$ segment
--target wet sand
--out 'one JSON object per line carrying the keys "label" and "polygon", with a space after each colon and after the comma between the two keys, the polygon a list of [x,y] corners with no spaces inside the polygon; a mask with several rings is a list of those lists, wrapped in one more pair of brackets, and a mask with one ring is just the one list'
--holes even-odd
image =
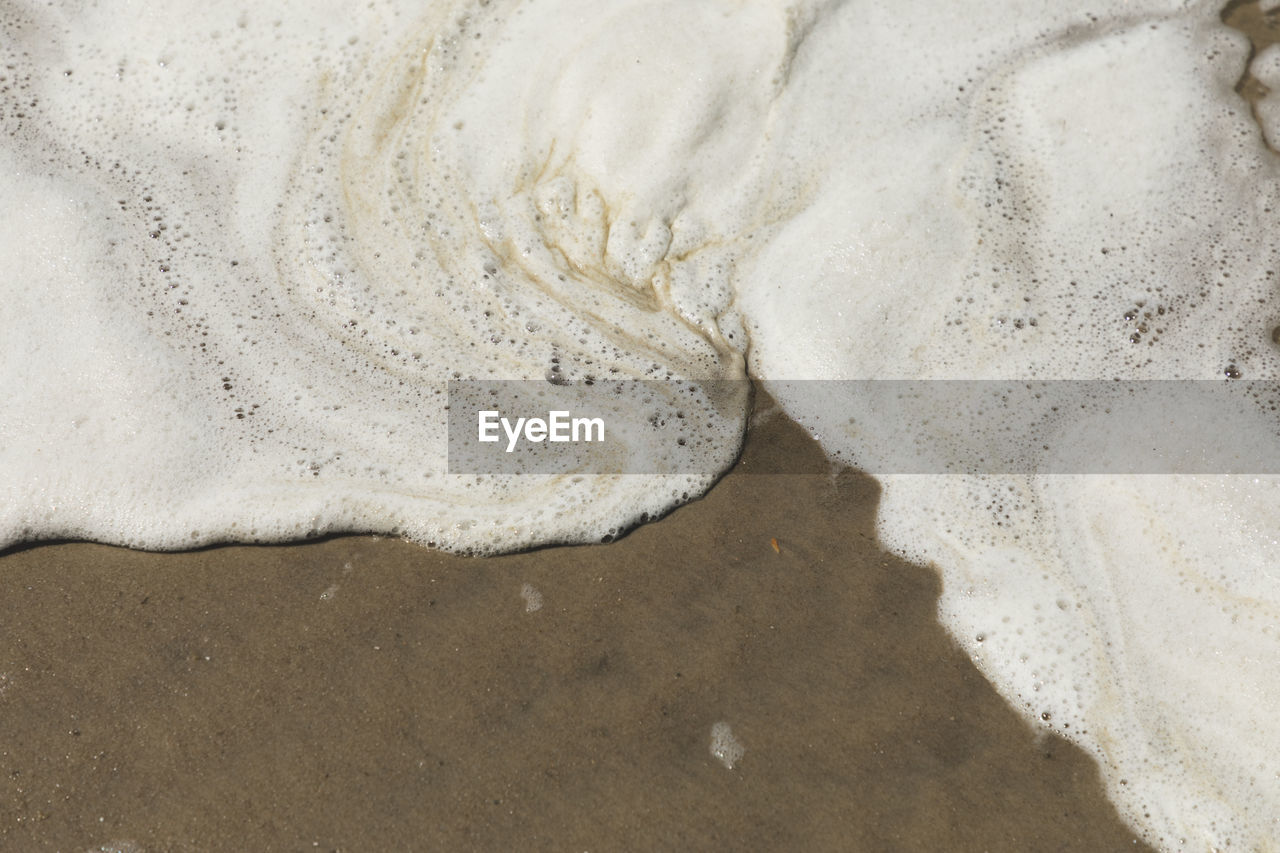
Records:
{"label": "wet sand", "polygon": [[[500,558],[462,559],[391,539],[348,537],[292,546],[233,546],[179,554],[144,553],[91,544],[36,545],[0,557],[0,850],[240,851],[493,850],[1142,850],[1105,798],[1092,759],[1058,737],[1036,734],[1011,711],[934,620],[939,581],[934,571],[884,554],[874,543],[877,484],[853,471],[834,472],[805,433],[781,415],[762,417],[735,469],[704,498],[609,545],[550,548]],[[709,752],[711,726],[726,721],[747,751],[731,770]],[[542,609],[527,613],[524,584],[542,594]]]}

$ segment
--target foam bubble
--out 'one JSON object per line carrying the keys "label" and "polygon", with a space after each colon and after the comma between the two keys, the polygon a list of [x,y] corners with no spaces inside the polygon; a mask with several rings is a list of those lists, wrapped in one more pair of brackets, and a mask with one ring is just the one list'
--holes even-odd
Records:
{"label": "foam bubble", "polygon": [[530,613],[538,611],[543,607],[543,597],[540,591],[530,584],[526,583],[521,586],[520,595],[524,602],[524,606],[525,612]]}
{"label": "foam bubble", "polygon": [[745,748],[732,732],[730,725],[726,722],[721,721],[712,725],[710,736],[710,752],[726,769],[731,769],[745,756]]}

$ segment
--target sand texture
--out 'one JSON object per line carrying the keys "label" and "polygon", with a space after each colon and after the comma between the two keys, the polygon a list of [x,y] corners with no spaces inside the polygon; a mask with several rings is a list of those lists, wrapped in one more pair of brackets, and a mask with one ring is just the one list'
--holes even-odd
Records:
{"label": "sand texture", "polygon": [[[817,446],[785,417],[764,415],[752,430],[741,462],[708,496],[609,545],[545,549],[500,558],[462,559],[394,540],[357,536],[283,547],[223,547],[178,554],[143,553],[91,544],[35,545],[0,556],[0,850],[226,851],[539,849],[558,850],[1139,850],[1105,798],[1092,760],[1066,741],[1033,733],[1004,703],[935,622],[936,574],[881,552],[874,542],[875,482],[852,471],[831,471]],[[710,753],[711,728],[727,722],[746,752],[730,770]]]}

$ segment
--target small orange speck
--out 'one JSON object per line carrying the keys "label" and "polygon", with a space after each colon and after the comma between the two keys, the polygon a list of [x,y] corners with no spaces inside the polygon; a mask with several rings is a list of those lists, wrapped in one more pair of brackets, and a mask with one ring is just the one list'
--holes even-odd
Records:
{"label": "small orange speck", "polygon": [[779,543],[777,537],[771,538],[770,543],[772,547],[775,552],[780,554],[780,548]]}

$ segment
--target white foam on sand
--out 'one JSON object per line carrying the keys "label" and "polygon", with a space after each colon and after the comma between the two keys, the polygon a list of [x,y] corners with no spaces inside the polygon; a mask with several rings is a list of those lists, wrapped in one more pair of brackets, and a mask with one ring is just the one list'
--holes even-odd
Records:
{"label": "white foam on sand", "polygon": [[726,769],[732,769],[745,756],[745,748],[733,733],[730,725],[726,722],[721,721],[714,724],[711,729],[709,749],[713,757],[717,759]]}
{"label": "white foam on sand", "polygon": [[[237,10],[183,2],[129,14],[125,4],[11,4],[0,12],[0,381],[11,394],[0,412],[0,544],[60,536],[172,549],[221,540],[280,540],[340,529],[396,533],[452,550],[492,552],[544,542],[596,540],[706,490],[710,476],[462,477],[445,473],[445,381],[457,378],[742,378],[745,362],[763,380],[883,378],[1275,378],[1277,163],[1233,88],[1248,50],[1209,3],[1109,1],[1079,12],[1021,0],[977,4],[660,2],[656,0],[430,3],[377,0],[358,9],[334,1]],[[1280,695],[1277,481],[1250,477],[897,477],[885,477],[879,529],[887,546],[942,571],[941,619],[996,686],[1032,723],[1062,732],[1098,756],[1108,790],[1126,819],[1165,849],[1262,848],[1280,833]],[[860,401],[775,385],[781,404],[841,459],[875,469],[875,443],[847,429]],[[737,447],[745,400],[710,400],[699,411],[701,469],[727,465]],[[1275,57],[1263,54],[1253,72],[1269,81]]]}
{"label": "white foam on sand", "polygon": [[[750,222],[725,208],[772,211],[749,161],[763,136],[761,108],[776,85],[761,78],[755,103],[690,122],[700,107],[646,125],[652,135],[612,135],[613,120],[562,116],[568,136],[532,126],[529,117],[591,106],[582,90],[548,83],[504,104],[514,68],[559,35],[566,9],[516,15],[514,3],[461,6],[376,3],[354,16],[346,4],[244,11],[177,3],[138,17],[112,8],[12,7],[2,12],[5,50],[2,243],[7,328],[0,344],[4,388],[20,390],[0,418],[0,543],[51,537],[92,538],[141,547],[178,548],[227,539],[280,540],[338,530],[391,532],[457,551],[494,552],[546,541],[596,541],[704,491],[737,452],[746,394],[700,404],[673,389],[651,401],[655,422],[696,422],[701,442],[658,441],[674,469],[704,472],[660,477],[457,476],[446,473],[446,381],[453,379],[739,379],[743,335],[727,339],[714,319],[728,305],[728,268]],[[725,66],[717,103],[733,105],[757,67],[776,67],[786,42],[773,28],[745,19],[738,38],[713,56],[699,50],[716,18],[655,54],[663,80]],[[623,75],[601,75],[540,49],[536,68],[551,81],[584,72],[601,107],[651,96]],[[625,157],[653,186],[637,198],[612,163]],[[595,26],[633,28],[625,10]],[[647,440],[630,452],[654,453]]]}
{"label": "white foam on sand", "polygon": [[[1254,77],[1272,93],[1280,89],[1280,44],[1273,44],[1257,54],[1252,63],[1250,69]],[[1280,97],[1264,97],[1257,107],[1257,115],[1269,142],[1273,148],[1280,147]]]}

